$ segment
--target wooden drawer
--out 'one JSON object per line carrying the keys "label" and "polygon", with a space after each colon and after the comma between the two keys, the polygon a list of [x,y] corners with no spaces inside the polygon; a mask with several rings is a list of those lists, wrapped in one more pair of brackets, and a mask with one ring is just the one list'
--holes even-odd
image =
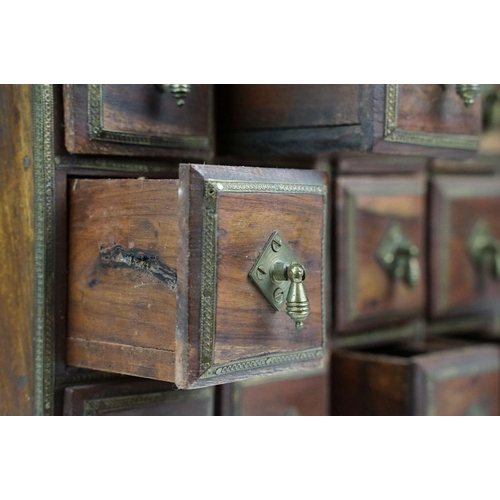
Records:
{"label": "wooden drawer", "polygon": [[205,388],[192,391],[178,391],[170,384],[148,381],[120,381],[85,385],[65,388],[64,396],[64,416],[210,416],[214,415],[214,388]]}
{"label": "wooden drawer", "polygon": [[426,271],[426,250],[425,239],[426,221],[425,212],[426,182],[423,176],[408,175],[404,176],[340,176],[336,182],[336,222],[334,246],[336,256],[334,272],[335,284],[334,308],[335,312],[335,330],[344,335],[364,329],[370,329],[423,315],[425,303]]}
{"label": "wooden drawer", "polygon": [[225,385],[220,388],[221,392],[222,415],[255,416],[328,416],[328,377],[325,369],[300,374],[275,376],[244,381]]}
{"label": "wooden drawer", "polygon": [[433,317],[479,312],[484,309],[498,309],[498,300],[500,293],[500,178],[493,176],[447,176],[443,175],[432,178],[431,200],[430,277],[430,307]]}
{"label": "wooden drawer", "polygon": [[500,415],[500,361],[498,348],[492,345],[472,346],[445,340],[430,340],[420,345],[402,344],[356,351],[338,351],[333,354],[331,362],[332,407],[334,415]]}
{"label": "wooden drawer", "polygon": [[465,105],[465,86],[433,84],[425,85],[388,84],[384,85],[219,85],[217,91],[218,112],[219,148],[220,153],[260,154],[311,153],[327,153],[344,150],[367,151],[382,153],[443,157],[464,157],[473,155],[478,148],[481,125],[481,100],[478,95],[472,104]]}
{"label": "wooden drawer", "polygon": [[[295,170],[180,165],[180,180],[106,179],[75,179],[70,184],[68,365],[175,382],[179,388],[201,387],[279,372],[319,366],[323,355],[324,337],[323,273],[326,194],[326,176],[319,172]],[[295,273],[293,285],[284,275],[285,269],[301,271],[292,261],[300,262],[307,276],[302,284]],[[268,298],[261,292],[256,283],[267,286]],[[301,315],[308,309],[310,313],[305,320]]]}
{"label": "wooden drawer", "polygon": [[95,154],[155,156],[200,159],[209,158],[212,152],[213,136],[212,85],[189,85],[184,89],[170,85],[128,85],[92,84],[90,85],[64,85],[64,111],[66,147],[70,153]]}

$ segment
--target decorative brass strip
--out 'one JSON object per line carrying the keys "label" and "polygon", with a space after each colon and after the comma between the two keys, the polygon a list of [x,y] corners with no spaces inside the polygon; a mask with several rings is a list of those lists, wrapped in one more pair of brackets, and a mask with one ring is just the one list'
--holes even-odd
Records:
{"label": "decorative brass strip", "polygon": [[169,135],[152,135],[118,131],[108,129],[104,128],[103,113],[102,84],[88,84],[88,131],[90,140],[96,140],[144,146],[152,146],[179,149],[208,150],[210,147],[210,141],[208,136],[191,136]]}
{"label": "decorative brass strip", "polygon": [[447,148],[471,150],[477,150],[479,146],[479,137],[475,136],[455,134],[448,134],[413,131],[397,129],[399,100],[399,84],[386,84],[385,116],[384,140],[392,142],[404,143],[430,147]]}
{"label": "decorative brass strip", "polygon": [[[238,373],[260,367],[321,359],[323,355],[323,348],[310,349],[284,354],[270,354],[244,359],[221,365],[213,365],[215,333],[215,322],[217,299],[217,232],[218,210],[218,196],[220,192],[278,193],[291,194],[309,194],[322,195],[324,210],[326,210],[326,202],[327,186],[323,184],[309,184],[278,182],[246,181],[238,181],[218,179],[206,179],[204,186],[204,204],[202,250],[202,270],[200,320],[200,378],[209,378],[230,373]],[[323,346],[326,338],[324,315],[324,268],[322,274],[323,316]],[[325,259],[326,221],[324,212],[322,259]]]}
{"label": "decorative brass strip", "polygon": [[133,173],[165,172],[170,170],[176,172],[179,164],[170,166],[158,161],[141,159],[127,159],[119,160],[115,158],[102,158],[88,157],[80,155],[75,155],[71,156],[55,156],[56,169],[87,169],[113,171]]}
{"label": "decorative brass strip", "polygon": [[[190,401],[196,401],[211,398],[211,390],[198,389],[191,391],[169,391],[154,393],[138,394],[126,396],[94,399],[84,401],[84,416],[98,416],[105,412],[126,410],[163,403],[184,403]],[[209,405],[210,408],[206,415],[212,415],[214,409]]]}
{"label": "decorative brass strip", "polygon": [[54,374],[55,356],[54,333],[54,292],[55,270],[55,168],[53,150],[54,124],[54,105],[53,86],[48,84],[33,86],[34,169],[35,233],[35,299],[33,343],[34,349],[34,415],[51,415],[54,411]]}

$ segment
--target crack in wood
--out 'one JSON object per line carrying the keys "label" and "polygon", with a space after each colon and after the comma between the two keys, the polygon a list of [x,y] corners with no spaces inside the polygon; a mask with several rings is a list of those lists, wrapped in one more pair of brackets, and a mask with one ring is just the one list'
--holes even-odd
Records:
{"label": "crack in wood", "polygon": [[134,270],[147,275],[153,278],[160,283],[165,285],[174,291],[177,286],[177,274],[175,269],[161,262],[158,255],[154,252],[141,250],[134,248],[127,250],[123,249],[120,245],[113,245],[112,247],[100,249],[100,262],[102,266],[112,268],[125,268]]}

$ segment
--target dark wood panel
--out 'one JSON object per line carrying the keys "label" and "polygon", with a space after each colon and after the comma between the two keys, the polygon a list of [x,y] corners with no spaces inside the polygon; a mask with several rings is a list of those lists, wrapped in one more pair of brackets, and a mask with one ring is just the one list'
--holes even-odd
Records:
{"label": "dark wood panel", "polygon": [[223,414],[228,415],[255,416],[325,416],[329,414],[328,379],[326,370],[309,373],[283,375],[272,377],[262,378],[229,384],[221,387],[223,403]]}
{"label": "dark wood panel", "polygon": [[[341,333],[376,327],[422,315],[425,303],[425,267],[426,263],[425,238],[425,179],[419,176],[355,177],[342,176],[337,179],[336,196],[336,233],[337,259],[335,266],[336,297],[333,306],[336,312],[336,329]],[[401,279],[393,279],[381,265],[377,252],[388,232],[396,223],[409,241],[418,247],[419,280],[413,287]]]}
{"label": "dark wood panel", "polygon": [[214,388],[208,388],[192,391],[176,391],[174,385],[160,382],[137,380],[111,382],[84,385],[65,388],[64,398],[64,415],[71,416],[210,416],[214,414]]}
{"label": "dark wood panel", "polygon": [[1,85],[0,90],[0,243],[2,261],[0,269],[0,415],[30,415],[33,411],[34,376],[32,337],[34,326],[34,190],[31,85]]}

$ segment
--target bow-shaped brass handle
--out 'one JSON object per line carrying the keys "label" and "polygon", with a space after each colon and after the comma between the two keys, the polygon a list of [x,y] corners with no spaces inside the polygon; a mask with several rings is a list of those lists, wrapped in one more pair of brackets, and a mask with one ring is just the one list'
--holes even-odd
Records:
{"label": "bow-shaped brass handle", "polygon": [[295,323],[297,329],[303,328],[305,319],[310,315],[310,304],[304,286],[306,271],[303,265],[298,262],[294,254],[276,230],[268,240],[256,262],[249,273],[249,277],[270,303],[276,310],[280,310],[286,294],[286,311],[288,315]]}
{"label": "bow-shaped brass handle", "polygon": [[191,91],[191,84],[156,84],[157,88],[163,92],[169,92],[177,101],[177,106],[183,106],[185,102],[185,99]]}
{"label": "bow-shaped brass handle", "polygon": [[494,238],[486,221],[480,220],[475,224],[468,241],[468,251],[474,262],[479,270],[490,269],[495,280],[500,279],[500,242]]}
{"label": "bow-shaped brass handle", "polygon": [[413,288],[417,285],[420,279],[420,266],[417,258],[419,251],[418,247],[409,240],[404,234],[399,224],[393,224],[384,237],[376,253],[377,260],[393,281],[394,280],[401,279],[408,287]]}

